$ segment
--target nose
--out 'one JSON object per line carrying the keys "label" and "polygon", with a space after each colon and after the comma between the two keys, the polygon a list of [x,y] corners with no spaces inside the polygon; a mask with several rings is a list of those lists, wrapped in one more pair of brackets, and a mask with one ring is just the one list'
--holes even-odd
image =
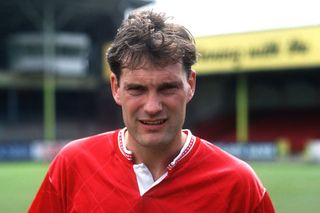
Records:
{"label": "nose", "polygon": [[150,115],[155,115],[162,111],[163,106],[162,105],[161,97],[158,94],[154,93],[149,93],[147,97],[146,96],[146,101],[144,105],[144,111]]}

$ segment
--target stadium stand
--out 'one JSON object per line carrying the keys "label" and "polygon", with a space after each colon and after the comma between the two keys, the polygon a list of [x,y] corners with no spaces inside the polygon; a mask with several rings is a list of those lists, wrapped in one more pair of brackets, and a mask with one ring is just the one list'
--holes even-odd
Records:
{"label": "stadium stand", "polygon": [[[289,140],[290,150],[292,154],[298,154],[303,151],[307,142],[312,139],[320,138],[320,113],[318,109],[310,110],[293,110],[262,112],[256,112],[251,114],[250,117],[249,140],[256,143],[270,141],[277,143],[278,140],[283,139]],[[193,130],[195,134],[203,135],[208,140],[214,142],[227,142],[231,143],[236,141],[235,121],[234,116],[223,116],[218,119],[210,120],[197,124]]]}

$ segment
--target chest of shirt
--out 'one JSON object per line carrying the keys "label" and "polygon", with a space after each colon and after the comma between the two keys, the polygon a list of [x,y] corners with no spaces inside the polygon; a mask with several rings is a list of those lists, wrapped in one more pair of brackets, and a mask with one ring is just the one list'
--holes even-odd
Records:
{"label": "chest of shirt", "polygon": [[[97,172],[93,175],[83,176],[83,182],[79,181],[75,182],[73,188],[78,190],[68,193],[69,202],[67,208],[76,212],[166,212],[210,212],[214,209],[214,212],[227,212],[230,200],[239,196],[232,194],[234,186],[219,183],[219,179],[215,184],[212,178],[199,174],[199,177],[194,177],[182,180],[189,175],[184,173],[183,169],[174,174],[168,174],[162,181],[142,195],[140,194],[135,174],[132,168],[126,167],[118,166],[116,170],[107,172]],[[241,202],[240,196],[237,201],[240,206]]]}

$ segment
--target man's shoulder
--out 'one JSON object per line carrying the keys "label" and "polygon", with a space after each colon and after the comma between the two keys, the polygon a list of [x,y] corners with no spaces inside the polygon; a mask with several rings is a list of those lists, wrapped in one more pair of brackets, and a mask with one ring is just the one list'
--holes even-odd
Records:
{"label": "man's shoulder", "polygon": [[220,168],[229,173],[230,174],[234,174],[237,176],[241,175],[246,176],[255,176],[255,174],[253,170],[250,165],[246,162],[236,157],[225,151],[216,145],[203,139],[200,139],[200,143],[198,153],[200,158],[202,158],[206,164],[210,164],[212,167],[216,168]]}
{"label": "man's shoulder", "polygon": [[113,130],[115,131],[111,131],[105,132],[87,137],[82,138],[71,141],[65,145],[62,149],[59,154],[65,156],[73,155],[76,154],[78,155],[82,153],[97,152],[104,150],[110,150],[114,145],[115,140],[117,140],[117,134],[119,130]]}
{"label": "man's shoulder", "polygon": [[226,161],[227,160],[232,162],[240,160],[238,159],[220,148],[220,147],[213,143],[201,138],[199,138],[199,152],[205,153],[207,159],[214,159],[215,161],[220,160]]}
{"label": "man's shoulder", "polygon": [[194,158],[194,162],[197,162],[193,169],[201,175],[206,174],[205,176],[210,184],[206,187],[210,188],[211,185],[213,188],[221,187],[235,202],[239,202],[240,205],[244,205],[256,207],[263,198],[266,192],[266,190],[261,181],[252,168],[248,163],[226,152],[216,145],[200,138],[200,141],[196,156]]}

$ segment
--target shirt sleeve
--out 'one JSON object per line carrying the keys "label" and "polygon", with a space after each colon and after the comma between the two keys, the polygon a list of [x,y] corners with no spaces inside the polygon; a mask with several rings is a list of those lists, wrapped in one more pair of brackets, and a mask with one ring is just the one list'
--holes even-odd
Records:
{"label": "shirt sleeve", "polygon": [[275,212],[272,202],[268,193],[266,192],[265,192],[263,197],[259,204],[255,210],[254,212],[257,213],[275,213]]}
{"label": "shirt sleeve", "polygon": [[63,212],[61,196],[59,194],[56,190],[53,184],[50,180],[50,178],[48,174],[47,174],[41,186],[32,203],[29,209],[28,213],[39,213],[43,212],[52,213],[61,213]]}
{"label": "shirt sleeve", "polygon": [[62,182],[61,180],[62,176],[63,164],[60,156],[56,156],[58,157],[52,162],[46,175],[33,201],[29,209],[28,213],[44,213],[42,212],[51,213],[60,213],[65,212],[65,204],[63,196],[62,188],[60,183]]}

